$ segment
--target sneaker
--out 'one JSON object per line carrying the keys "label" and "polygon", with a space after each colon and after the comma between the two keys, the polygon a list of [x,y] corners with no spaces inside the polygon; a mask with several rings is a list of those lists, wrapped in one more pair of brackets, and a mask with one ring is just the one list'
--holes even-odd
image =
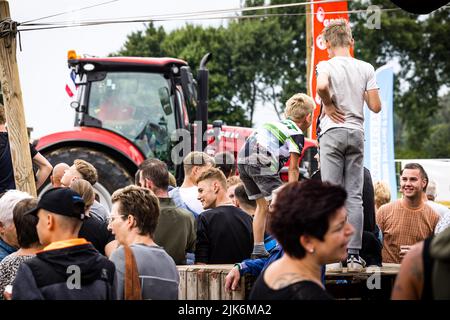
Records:
{"label": "sneaker", "polygon": [[326,272],[342,272],[343,270],[343,266],[342,262],[340,262],[336,263],[326,264]]}
{"label": "sneaker", "polygon": [[252,253],[250,259],[253,259],[268,258],[270,255],[267,251],[263,253]]}
{"label": "sneaker", "polygon": [[254,260],[257,259],[262,259],[267,258],[271,255],[270,254],[258,253],[253,253],[250,255],[250,259]]}
{"label": "sneaker", "polygon": [[251,255],[251,259],[267,258],[270,254],[269,253],[265,248],[264,244],[262,243],[254,243],[253,249]]}
{"label": "sneaker", "polygon": [[366,262],[358,255],[349,255],[347,259],[347,272],[361,272],[365,271]]}

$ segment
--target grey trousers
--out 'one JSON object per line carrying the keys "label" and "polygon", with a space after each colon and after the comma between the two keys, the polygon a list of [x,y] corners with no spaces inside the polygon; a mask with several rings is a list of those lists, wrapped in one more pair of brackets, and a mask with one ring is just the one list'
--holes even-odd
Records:
{"label": "grey trousers", "polygon": [[348,245],[348,249],[361,249],[362,244],[363,222],[363,215],[362,196],[364,171],[363,166],[364,140],[364,132],[356,129],[340,128],[334,128],[327,131],[321,136],[319,141],[321,177],[323,181],[327,181],[331,183],[343,186],[347,192],[348,197],[345,205],[347,210],[349,223],[355,228],[355,232]]}

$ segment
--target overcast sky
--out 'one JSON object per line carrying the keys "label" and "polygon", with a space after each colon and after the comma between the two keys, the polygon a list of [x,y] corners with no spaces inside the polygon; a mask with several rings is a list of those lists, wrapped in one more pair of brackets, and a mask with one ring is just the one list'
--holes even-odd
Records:
{"label": "overcast sky", "polygon": [[[61,29],[21,32],[22,52],[18,49],[17,54],[27,125],[33,127],[32,137],[36,138],[49,133],[70,129],[73,125],[74,112],[69,105],[70,101],[64,89],[69,70],[67,66],[67,50],[74,49],[80,54],[89,54],[97,56],[104,56],[112,52],[119,50],[124,43],[127,35],[134,31],[145,29],[142,23],[134,24],[108,25],[92,27],[82,27]],[[44,22],[76,21],[88,19],[104,19],[190,12],[209,10],[239,8],[240,0],[223,0],[219,1],[203,0],[120,0],[99,7],[71,13],[39,21]],[[21,22],[97,4],[107,2],[107,0],[42,0],[38,1],[20,0],[9,1],[12,19]],[[187,21],[155,23],[161,25],[168,31],[184,25]],[[197,21],[189,21],[192,23],[218,26],[222,24],[226,24],[226,20],[206,20],[205,22]],[[265,112],[259,113],[270,117],[270,111],[275,118],[270,106]]]}

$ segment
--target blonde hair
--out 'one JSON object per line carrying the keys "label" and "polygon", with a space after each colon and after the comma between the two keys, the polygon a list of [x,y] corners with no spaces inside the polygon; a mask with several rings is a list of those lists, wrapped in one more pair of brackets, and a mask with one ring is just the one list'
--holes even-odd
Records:
{"label": "blonde hair", "polygon": [[391,198],[391,192],[388,184],[384,181],[377,181],[374,185],[374,189],[375,205],[376,209],[377,209],[383,205],[390,202]]}
{"label": "blonde hair", "polygon": [[211,157],[207,154],[203,152],[197,151],[192,151],[183,159],[183,163],[185,174],[187,175],[191,174],[192,170],[194,166],[203,166],[210,165],[214,166],[215,164],[214,158]]}
{"label": "blonde hair", "polygon": [[95,193],[93,188],[91,184],[87,181],[83,179],[75,179],[70,185],[70,189],[71,189],[76,192],[83,198],[85,205],[84,211],[86,212],[93,204],[95,199]]}
{"label": "blonde hair", "polygon": [[200,181],[209,180],[215,180],[219,181],[219,182],[226,191],[227,189],[227,183],[226,178],[224,174],[220,169],[216,168],[209,168],[201,174],[199,178],[197,180],[197,185]]}
{"label": "blonde hair", "polygon": [[352,43],[352,32],[349,24],[347,20],[341,18],[339,19],[335,19],[330,21],[328,25],[324,28],[323,33],[323,39],[331,43],[331,47],[350,47]]}
{"label": "blonde hair", "polygon": [[75,161],[74,159],[74,164],[77,171],[79,172],[83,179],[87,180],[91,185],[93,185],[97,182],[98,178],[98,176],[96,168],[90,163],[84,160],[80,159],[76,159]]}
{"label": "blonde hair", "polygon": [[227,185],[227,188],[230,188],[232,186],[242,183],[242,182],[239,176],[234,175],[234,176],[229,177],[226,181]]}
{"label": "blonde hair", "polygon": [[169,182],[169,185],[173,187],[177,187],[177,182],[175,176],[170,172],[168,172],[169,180],[168,178]]}
{"label": "blonde hair", "polygon": [[286,104],[285,113],[285,117],[291,119],[295,121],[302,121],[307,115],[312,113],[315,107],[315,103],[313,99],[307,95],[303,93],[297,93],[287,100]]}

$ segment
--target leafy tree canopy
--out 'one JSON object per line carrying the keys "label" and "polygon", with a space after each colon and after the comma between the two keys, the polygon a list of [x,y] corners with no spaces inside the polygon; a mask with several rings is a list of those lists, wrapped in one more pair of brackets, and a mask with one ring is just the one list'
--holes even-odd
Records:
{"label": "leafy tree canopy", "polygon": [[[305,16],[303,7],[291,7],[243,13],[242,19],[230,20],[226,27],[204,27],[187,24],[183,27],[168,33],[161,27],[157,28],[150,22],[145,30],[130,34],[119,55],[144,56],[172,56],[187,60],[194,70],[203,55],[208,51],[214,55],[208,67],[210,71],[210,99],[209,120],[222,119],[228,124],[249,126],[253,123],[256,104],[263,103],[280,113],[286,100],[296,92],[306,92]],[[448,56],[450,49],[450,10],[443,8],[429,15],[414,15],[401,10],[382,12],[380,29],[369,29],[366,25],[368,15],[364,13],[351,13],[350,17],[355,41],[355,57],[367,61],[377,68],[391,61],[399,66],[395,79],[395,93],[394,97],[396,156],[425,157],[449,157],[450,143],[448,121],[441,123],[436,120],[443,118],[440,110],[448,110],[448,100],[440,99],[438,93],[441,88],[450,86],[450,63]],[[389,0],[349,1],[349,10],[364,10],[371,4],[379,5],[382,9],[397,8]],[[244,6],[251,7],[264,4],[265,0],[247,0]],[[294,0],[272,0],[271,4],[298,2]],[[252,17],[252,15],[267,15],[264,17]]]}

